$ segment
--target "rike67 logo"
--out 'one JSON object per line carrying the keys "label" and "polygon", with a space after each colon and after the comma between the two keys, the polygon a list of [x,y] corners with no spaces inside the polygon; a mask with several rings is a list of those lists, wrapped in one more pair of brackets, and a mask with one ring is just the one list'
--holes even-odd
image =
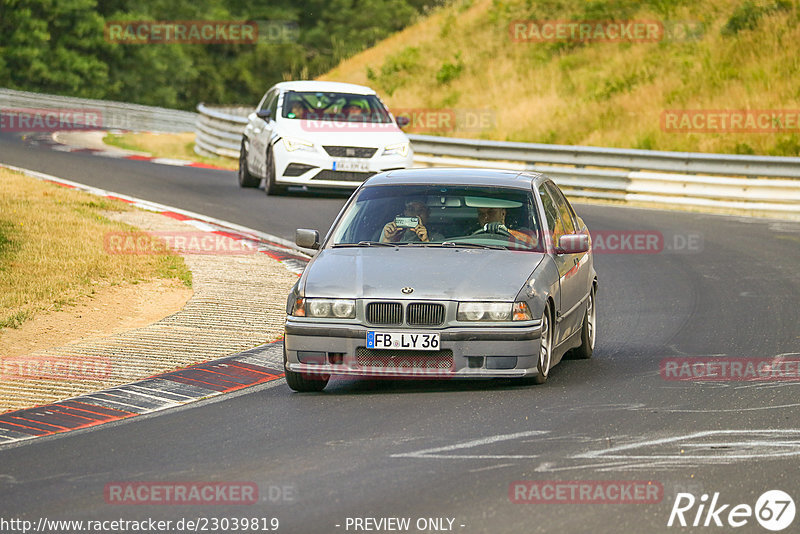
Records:
{"label": "rike67 logo", "polygon": [[678,493],[666,526],[694,527],[725,526],[736,528],[749,524],[754,517],[761,527],[771,531],[782,531],[792,524],[795,517],[796,509],[795,504],[791,496],[780,490],[770,490],[763,493],[757,500],[754,507],[747,504],[740,504],[734,505],[721,503],[719,492],[715,492],[709,503],[709,494],[703,494],[698,500],[692,493]]}

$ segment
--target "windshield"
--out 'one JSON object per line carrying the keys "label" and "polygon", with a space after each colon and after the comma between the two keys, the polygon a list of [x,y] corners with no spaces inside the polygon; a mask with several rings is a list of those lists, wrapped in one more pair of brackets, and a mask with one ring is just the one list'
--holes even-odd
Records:
{"label": "windshield", "polygon": [[453,186],[429,185],[419,186],[366,186],[349,206],[336,226],[327,247],[368,245],[449,246],[498,248],[527,251],[543,251],[540,227],[530,192],[525,190],[486,186]]}
{"label": "windshield", "polygon": [[302,92],[290,91],[285,94],[282,113],[283,118],[294,119],[371,123],[393,123],[388,111],[376,95],[366,95],[332,92]]}

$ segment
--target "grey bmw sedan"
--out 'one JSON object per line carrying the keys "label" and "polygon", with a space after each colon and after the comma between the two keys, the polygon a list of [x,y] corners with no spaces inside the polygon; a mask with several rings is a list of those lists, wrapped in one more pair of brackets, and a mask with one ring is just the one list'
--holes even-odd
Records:
{"label": "grey bmw sedan", "polygon": [[321,244],[316,230],[297,229],[297,246],[318,250],[288,297],[284,344],[285,375],[289,386],[296,391],[321,391],[332,375],[375,377],[434,378],[515,377],[538,383],[546,382],[550,369],[568,353],[578,358],[591,358],[595,342],[597,274],[594,270],[589,232],[561,191],[548,177],[536,173],[461,168],[396,170],[375,175],[358,188],[345,205]]}

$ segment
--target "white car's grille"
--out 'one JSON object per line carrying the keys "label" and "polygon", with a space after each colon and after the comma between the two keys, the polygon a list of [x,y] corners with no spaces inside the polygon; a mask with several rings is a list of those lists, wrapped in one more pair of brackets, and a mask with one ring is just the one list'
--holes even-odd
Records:
{"label": "white car's grille", "polygon": [[332,157],[343,157],[366,158],[371,158],[377,150],[377,148],[344,146],[324,146],[325,151]]}

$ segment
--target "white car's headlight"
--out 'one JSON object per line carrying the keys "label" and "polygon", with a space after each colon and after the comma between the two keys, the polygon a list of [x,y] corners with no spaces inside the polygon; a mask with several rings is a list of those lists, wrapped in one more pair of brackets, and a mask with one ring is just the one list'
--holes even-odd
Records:
{"label": "white car's headlight", "polygon": [[473,322],[482,321],[520,321],[532,319],[529,308],[525,302],[462,302],[458,304],[457,319],[460,321],[469,321]]}
{"label": "white car's headlight", "polygon": [[314,144],[308,141],[300,139],[295,138],[283,137],[282,140],[287,151],[292,152],[297,150],[301,150],[314,151]]}
{"label": "white car's headlight", "polygon": [[404,157],[408,154],[409,146],[408,141],[403,143],[399,143],[386,146],[383,151],[382,155],[399,155]]}
{"label": "white car's headlight", "polygon": [[295,310],[302,308],[306,317],[351,319],[355,317],[355,300],[349,299],[330,299],[308,298],[303,300],[302,306],[295,306]]}

